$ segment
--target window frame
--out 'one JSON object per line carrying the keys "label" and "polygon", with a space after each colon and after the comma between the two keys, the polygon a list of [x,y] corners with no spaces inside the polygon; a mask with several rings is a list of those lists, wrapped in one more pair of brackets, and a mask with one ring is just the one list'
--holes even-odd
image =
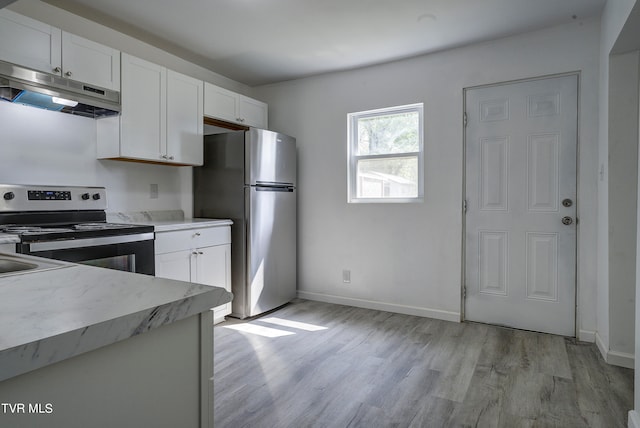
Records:
{"label": "window frame", "polygon": [[[424,106],[422,102],[412,104],[383,108],[359,112],[348,113],[347,118],[347,203],[421,203],[424,199]],[[359,160],[374,159],[397,158],[404,157],[418,157],[417,197],[385,198],[369,198],[357,196],[357,166]],[[358,145],[358,120],[379,116],[384,116],[412,112],[417,112],[419,117],[418,126],[419,147],[417,152],[406,152],[368,155],[357,155]]]}

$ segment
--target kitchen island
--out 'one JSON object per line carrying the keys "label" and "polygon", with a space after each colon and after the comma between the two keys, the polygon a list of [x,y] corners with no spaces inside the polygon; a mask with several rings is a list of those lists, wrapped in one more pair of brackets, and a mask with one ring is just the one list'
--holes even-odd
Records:
{"label": "kitchen island", "polygon": [[[221,288],[56,261],[54,267],[21,273],[0,275],[0,426],[95,427],[131,426],[212,427],[213,323],[210,308],[229,302],[232,294]],[[43,260],[20,255],[25,261]]]}

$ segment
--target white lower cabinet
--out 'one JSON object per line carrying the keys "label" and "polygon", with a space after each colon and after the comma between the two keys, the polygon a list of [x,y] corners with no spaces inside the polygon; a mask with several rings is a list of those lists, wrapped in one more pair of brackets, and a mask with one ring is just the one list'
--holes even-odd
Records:
{"label": "white lower cabinet", "polygon": [[[224,288],[231,292],[231,253],[230,226],[217,227],[161,232],[156,231],[155,275],[159,277],[185,281]],[[231,313],[231,302],[213,309],[215,323],[223,321],[225,316]]]}

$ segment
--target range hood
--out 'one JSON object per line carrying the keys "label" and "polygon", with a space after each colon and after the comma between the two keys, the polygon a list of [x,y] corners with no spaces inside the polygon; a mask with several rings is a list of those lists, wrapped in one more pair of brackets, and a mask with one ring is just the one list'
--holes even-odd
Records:
{"label": "range hood", "polygon": [[93,118],[98,118],[118,115],[121,109],[120,104],[120,93],[115,91],[26,68],[2,61],[0,61],[0,100],[6,101]]}

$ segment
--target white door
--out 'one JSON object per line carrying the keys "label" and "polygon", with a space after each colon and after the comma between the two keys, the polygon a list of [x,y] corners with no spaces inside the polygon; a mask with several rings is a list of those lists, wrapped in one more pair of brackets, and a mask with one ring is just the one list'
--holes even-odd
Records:
{"label": "white door", "polygon": [[577,100],[578,89],[577,76],[571,75],[464,90],[467,125],[465,129],[466,161],[465,318],[469,320],[575,337],[576,201]]}

